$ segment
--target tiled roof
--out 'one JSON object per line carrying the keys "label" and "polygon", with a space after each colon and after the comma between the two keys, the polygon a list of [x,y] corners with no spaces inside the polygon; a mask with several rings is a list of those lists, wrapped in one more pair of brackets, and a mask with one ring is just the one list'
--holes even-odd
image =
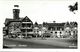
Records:
{"label": "tiled roof", "polygon": [[5,23],[3,24],[7,25],[11,22],[20,22],[24,21],[29,22],[27,21],[33,22],[26,16],[25,18],[15,19],[6,18]]}
{"label": "tiled roof", "polygon": [[64,23],[46,23],[46,25],[51,27],[54,26],[64,26],[66,24]]}
{"label": "tiled roof", "polygon": [[5,22],[5,26],[6,25],[11,22],[18,22],[22,21],[22,18],[18,19],[12,19],[6,18]]}

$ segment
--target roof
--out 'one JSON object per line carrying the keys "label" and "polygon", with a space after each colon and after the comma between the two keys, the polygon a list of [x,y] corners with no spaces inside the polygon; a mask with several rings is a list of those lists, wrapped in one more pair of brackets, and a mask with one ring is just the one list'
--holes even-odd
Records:
{"label": "roof", "polygon": [[50,27],[57,26],[64,26],[66,24],[64,23],[46,23],[46,25]]}
{"label": "roof", "polygon": [[5,23],[3,24],[7,25],[11,23],[12,22],[25,22],[23,21],[28,22],[30,22],[28,21],[32,22],[27,16],[24,18],[14,19],[6,18]]}
{"label": "roof", "polygon": [[26,17],[21,20],[27,22],[32,22],[27,16]]}
{"label": "roof", "polygon": [[12,19],[6,18],[5,23],[5,25],[7,25],[11,22],[18,22],[22,21],[22,18],[18,19]]}

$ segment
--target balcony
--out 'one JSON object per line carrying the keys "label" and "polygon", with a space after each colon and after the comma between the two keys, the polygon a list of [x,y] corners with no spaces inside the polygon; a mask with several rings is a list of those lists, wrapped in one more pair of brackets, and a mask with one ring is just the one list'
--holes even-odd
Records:
{"label": "balcony", "polygon": [[32,27],[21,27],[21,29],[32,29]]}
{"label": "balcony", "polygon": [[23,34],[33,34],[33,32],[20,32]]}
{"label": "balcony", "polygon": [[33,23],[31,22],[21,22],[24,23]]}
{"label": "balcony", "polygon": [[33,34],[33,32],[27,32],[27,34]]}
{"label": "balcony", "polygon": [[23,34],[27,34],[27,32],[20,32]]}

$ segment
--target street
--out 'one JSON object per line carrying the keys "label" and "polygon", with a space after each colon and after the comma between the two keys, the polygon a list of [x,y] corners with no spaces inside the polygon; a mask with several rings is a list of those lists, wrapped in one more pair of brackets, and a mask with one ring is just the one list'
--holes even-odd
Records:
{"label": "street", "polygon": [[77,42],[75,40],[71,39],[62,39],[56,38],[58,39],[54,38],[49,38],[43,39],[39,38],[25,39],[20,39],[18,38],[14,39],[4,38],[3,41],[3,45],[5,49],[5,47],[10,48],[64,48],[62,49],[67,48],[77,48]]}

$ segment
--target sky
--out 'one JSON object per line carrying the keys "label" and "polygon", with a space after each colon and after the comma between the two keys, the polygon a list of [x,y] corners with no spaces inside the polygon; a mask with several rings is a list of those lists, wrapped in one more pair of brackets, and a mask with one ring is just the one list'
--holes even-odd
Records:
{"label": "sky", "polygon": [[1,2],[1,7],[0,12],[1,10],[2,15],[0,15],[1,18],[2,16],[5,22],[5,18],[13,18],[13,13],[12,9],[14,8],[14,5],[19,5],[20,13],[20,17],[24,17],[27,16],[34,22],[32,23],[36,22],[40,23],[47,22],[54,22],[52,21],[60,22],[73,21],[77,21],[77,18],[76,20],[78,13],[78,12],[77,10],[75,15],[73,12],[69,11],[68,5],[69,6],[70,5],[74,5],[77,0],[70,0],[72,1],[68,0],[60,0],[62,1],[58,0],[33,0],[35,1],[31,0],[1,0],[0,4]]}

